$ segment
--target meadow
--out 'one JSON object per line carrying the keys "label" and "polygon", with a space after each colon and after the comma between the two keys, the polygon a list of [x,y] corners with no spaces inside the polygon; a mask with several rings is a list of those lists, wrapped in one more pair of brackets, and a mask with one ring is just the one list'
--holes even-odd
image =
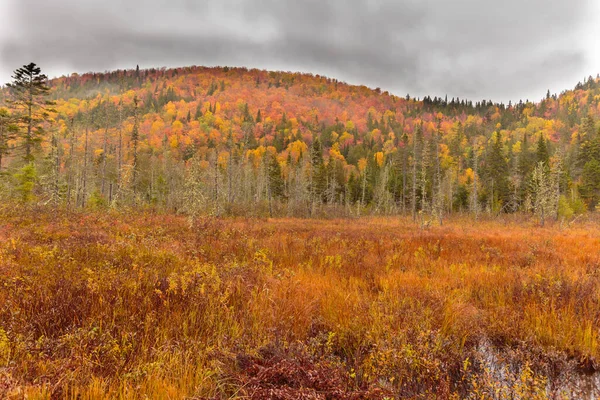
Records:
{"label": "meadow", "polygon": [[0,398],[31,399],[239,399],[513,399],[576,398],[594,393],[599,362],[600,274],[600,226],[589,216],[571,225],[552,224],[540,229],[532,219],[477,220],[455,216],[441,225],[422,230],[406,217],[315,220],[290,219],[198,218],[143,212],[69,212],[0,206]]}

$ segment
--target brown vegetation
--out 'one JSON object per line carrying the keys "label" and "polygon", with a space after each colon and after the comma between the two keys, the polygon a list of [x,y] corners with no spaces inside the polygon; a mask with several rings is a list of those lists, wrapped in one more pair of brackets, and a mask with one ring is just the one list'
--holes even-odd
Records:
{"label": "brown vegetation", "polygon": [[[443,226],[420,231],[406,218],[369,218],[352,220],[244,219],[196,219],[139,212],[133,215],[102,213],[78,214],[9,208],[0,209],[0,397],[61,398],[334,399],[423,398],[541,398],[561,392],[555,383],[566,373],[591,373],[599,367],[598,322],[600,315],[600,227],[583,221],[577,226],[539,228],[527,223],[451,219]],[[498,373],[499,364],[507,366],[503,374]],[[503,360],[490,363],[492,355]]]}

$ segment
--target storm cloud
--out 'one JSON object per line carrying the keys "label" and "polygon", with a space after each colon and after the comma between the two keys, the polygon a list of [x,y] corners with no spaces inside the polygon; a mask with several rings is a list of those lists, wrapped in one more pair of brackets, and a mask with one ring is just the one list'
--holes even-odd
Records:
{"label": "storm cloud", "polygon": [[64,74],[121,68],[197,65],[226,65],[309,72],[330,76],[352,83],[379,87],[400,95],[444,95],[504,101],[511,99],[540,98],[548,88],[558,90],[571,87],[587,73],[596,41],[591,30],[596,10],[593,0],[455,0],[219,0],[203,1],[181,0],[52,0],[0,0],[5,2],[4,26],[0,32],[0,65],[2,82],[9,79],[7,72],[29,61],[37,62],[50,76]]}

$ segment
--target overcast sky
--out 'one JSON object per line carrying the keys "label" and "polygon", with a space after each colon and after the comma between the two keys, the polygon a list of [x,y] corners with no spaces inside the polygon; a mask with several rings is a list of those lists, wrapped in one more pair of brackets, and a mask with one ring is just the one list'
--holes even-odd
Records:
{"label": "overcast sky", "polygon": [[330,76],[351,83],[379,87],[402,96],[408,93],[414,96],[432,95],[501,101],[542,98],[548,88],[553,92],[571,88],[585,76],[600,74],[600,1],[594,0],[229,0],[0,0],[0,83],[10,81],[10,72],[24,63],[35,62],[51,77],[77,72],[98,71],[121,68],[199,65],[225,65],[308,72]]}

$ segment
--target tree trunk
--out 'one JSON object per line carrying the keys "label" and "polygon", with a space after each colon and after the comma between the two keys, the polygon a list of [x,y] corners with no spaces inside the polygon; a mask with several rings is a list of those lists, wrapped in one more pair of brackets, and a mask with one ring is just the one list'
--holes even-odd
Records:
{"label": "tree trunk", "polygon": [[[89,114],[86,120],[85,136],[84,155],[84,160],[83,173],[82,184],[81,207],[84,208],[86,203],[87,189],[87,176],[88,154],[88,147],[89,125]],[[89,108],[88,111],[89,113]]]}
{"label": "tree trunk", "polygon": [[417,222],[417,204],[416,200],[417,200],[416,196],[417,192],[417,151],[416,138],[413,138],[414,144],[413,159],[412,182],[412,210],[413,222]]}
{"label": "tree trunk", "polygon": [[105,128],[103,144],[103,157],[102,174],[101,187],[101,191],[103,198],[105,195],[106,173],[107,162],[108,140],[108,133],[109,127],[108,116],[106,112],[105,118],[106,118],[105,125],[106,123]]}
{"label": "tree trunk", "polygon": [[67,208],[69,208],[71,204],[71,193],[73,185],[74,179],[74,172],[75,170],[73,165],[74,155],[74,150],[76,138],[75,134],[76,135],[74,127],[74,122],[72,118],[71,123],[71,134],[70,141],[69,158],[68,162],[69,166],[69,175],[67,181]]}
{"label": "tree trunk", "polygon": [[33,102],[33,88],[32,90],[33,82],[33,76],[30,75],[29,80],[29,89],[28,87],[29,93],[28,114],[27,133],[27,137],[25,143],[26,161],[28,162],[32,161],[31,158],[31,146],[33,141],[32,134],[32,120],[33,114],[32,116]]}
{"label": "tree trunk", "polygon": [[121,190],[122,184],[122,159],[123,161],[122,152],[122,123],[123,125],[122,116],[122,98],[119,104],[119,131],[118,150],[118,154],[117,177],[117,196]]}

